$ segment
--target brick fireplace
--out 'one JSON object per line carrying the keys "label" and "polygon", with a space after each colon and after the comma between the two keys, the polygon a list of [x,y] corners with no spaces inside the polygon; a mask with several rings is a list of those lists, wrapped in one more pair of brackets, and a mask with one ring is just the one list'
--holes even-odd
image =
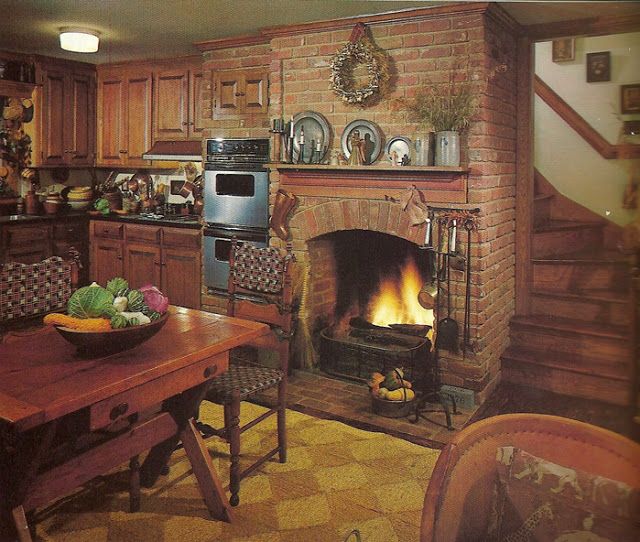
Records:
{"label": "brick fireplace", "polygon": [[[331,149],[339,149],[343,128],[354,119],[366,119],[378,123],[387,138],[398,134],[413,138],[422,132],[397,105],[397,99],[409,97],[429,82],[445,81],[462,58],[468,67],[465,76],[475,80],[480,108],[463,141],[463,167],[429,172],[404,167],[393,171],[376,165],[355,169],[327,166],[304,169],[275,164],[271,170],[272,202],[279,187],[294,194],[298,201],[289,219],[291,238],[298,260],[309,267],[308,308],[310,329],[316,328],[336,304],[335,292],[326,278],[329,264],[327,234],[348,230],[370,230],[419,244],[424,240],[424,226],[412,226],[396,199],[413,184],[423,193],[428,204],[441,207],[478,208],[478,230],[473,233],[471,248],[471,338],[474,350],[464,355],[441,352],[442,382],[474,391],[477,403],[481,403],[499,381],[501,354],[508,344],[508,326],[515,304],[515,220],[517,84],[516,25],[498,6],[488,3],[464,3],[370,17],[365,21],[376,44],[389,55],[391,70],[391,92],[376,104],[363,109],[342,103],[329,88],[330,59],[349,38],[355,19],[267,29],[260,36],[237,43],[221,40],[203,47],[205,69],[212,71],[237,67],[270,67],[270,103],[268,116],[218,120],[210,119],[208,131],[209,136],[248,137],[269,137],[270,118],[288,118],[302,111],[317,111],[326,117],[333,131]],[[452,273],[453,316],[463,322],[464,274]],[[489,75],[499,63],[507,65],[507,71],[492,79]],[[274,236],[271,241],[275,246],[283,243]],[[211,106],[211,94],[202,98]],[[301,364],[314,363],[306,358]]]}

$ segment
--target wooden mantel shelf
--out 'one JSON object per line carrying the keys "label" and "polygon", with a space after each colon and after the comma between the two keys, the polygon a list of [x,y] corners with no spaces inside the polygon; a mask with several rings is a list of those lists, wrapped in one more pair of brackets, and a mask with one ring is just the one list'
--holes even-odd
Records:
{"label": "wooden mantel shelf", "polygon": [[413,186],[424,192],[428,199],[433,202],[445,202],[466,203],[468,167],[418,166],[361,166],[339,165],[272,163],[267,167],[279,173],[281,187],[299,195],[334,197],[383,199],[388,195],[395,195],[397,191]]}
{"label": "wooden mantel shelf", "polygon": [[0,79],[0,96],[19,98],[30,98],[36,85],[33,83],[28,83],[9,80],[4,79]]}

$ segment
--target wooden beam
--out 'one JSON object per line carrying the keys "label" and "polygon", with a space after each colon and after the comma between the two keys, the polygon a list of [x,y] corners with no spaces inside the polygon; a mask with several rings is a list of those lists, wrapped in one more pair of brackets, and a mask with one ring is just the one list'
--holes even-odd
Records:
{"label": "wooden beam", "polygon": [[529,25],[523,27],[527,35],[534,41],[542,41],[556,38],[572,36],[593,36],[631,32],[640,30],[640,14],[638,15],[628,15],[595,17],[549,23]]}
{"label": "wooden beam", "polygon": [[515,279],[515,315],[528,315],[530,310],[531,258],[531,251],[533,223],[534,188],[533,175],[533,65],[533,49],[532,42],[526,37],[521,37],[518,41],[517,48],[517,136],[516,187],[516,213],[517,219],[515,225],[516,262]]}

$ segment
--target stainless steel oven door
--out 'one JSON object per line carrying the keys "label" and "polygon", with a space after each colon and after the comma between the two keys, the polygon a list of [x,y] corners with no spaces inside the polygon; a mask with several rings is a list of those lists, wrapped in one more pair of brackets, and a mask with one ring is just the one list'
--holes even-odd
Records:
{"label": "stainless steel oven door", "polygon": [[221,228],[216,228],[206,227],[204,231],[204,282],[206,287],[210,289],[226,291],[228,287],[229,265],[229,261],[232,239],[235,235],[239,242],[249,242],[258,247],[264,247],[268,246],[268,231],[255,231]]}
{"label": "stainless steel oven door", "polygon": [[204,214],[205,223],[236,227],[260,228],[268,229],[269,192],[269,175],[267,170],[251,171],[245,171],[210,169],[217,167],[213,164],[205,164]]}

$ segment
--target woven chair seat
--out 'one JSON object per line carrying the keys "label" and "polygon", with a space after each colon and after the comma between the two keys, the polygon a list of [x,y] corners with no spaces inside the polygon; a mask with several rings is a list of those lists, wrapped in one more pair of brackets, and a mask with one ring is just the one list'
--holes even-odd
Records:
{"label": "woven chair seat", "polygon": [[251,395],[260,391],[268,389],[277,385],[283,378],[283,372],[278,369],[265,367],[238,365],[232,365],[226,372],[214,379],[207,393],[207,400],[218,403],[226,403],[231,401],[232,395],[236,390],[239,392],[241,401]]}

